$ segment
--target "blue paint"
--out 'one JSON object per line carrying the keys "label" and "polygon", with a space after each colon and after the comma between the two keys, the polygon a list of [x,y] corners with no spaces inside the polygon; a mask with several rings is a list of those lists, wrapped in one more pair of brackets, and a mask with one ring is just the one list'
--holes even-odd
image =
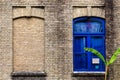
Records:
{"label": "blue paint", "polygon": [[77,18],[73,19],[73,57],[74,71],[105,71],[105,67],[104,63],[100,60],[100,63],[96,65],[97,64],[92,64],[92,58],[99,58],[93,54],[89,52],[84,51],[84,47],[94,48],[95,49],[101,52],[104,56],[105,57],[106,57],[105,52],[105,20],[103,18],[95,17],[79,17],[81,18]]}

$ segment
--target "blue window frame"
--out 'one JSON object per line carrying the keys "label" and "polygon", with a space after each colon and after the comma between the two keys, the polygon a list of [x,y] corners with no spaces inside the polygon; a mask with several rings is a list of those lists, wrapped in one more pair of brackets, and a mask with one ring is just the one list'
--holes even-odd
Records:
{"label": "blue window frame", "polygon": [[104,57],[106,57],[105,52],[105,19],[97,17],[79,17],[81,18],[77,18],[73,19],[73,57],[74,71],[105,71],[105,66],[103,62],[95,55],[93,53],[87,52],[83,49],[86,47],[93,48],[97,50],[102,53]]}

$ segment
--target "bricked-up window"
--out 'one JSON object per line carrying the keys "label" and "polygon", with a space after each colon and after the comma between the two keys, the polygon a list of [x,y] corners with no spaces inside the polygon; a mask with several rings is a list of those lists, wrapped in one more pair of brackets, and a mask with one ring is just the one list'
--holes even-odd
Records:
{"label": "bricked-up window", "polygon": [[18,7],[13,7],[13,45],[14,57],[13,61],[14,59],[14,69],[13,67],[14,72],[39,72],[37,71],[41,72],[44,72],[44,9],[43,7],[35,6],[36,7],[32,6],[33,7],[29,6],[25,6],[21,7],[17,6]]}
{"label": "bricked-up window", "polygon": [[95,55],[89,52],[87,52],[83,49],[86,47],[93,48],[97,50],[102,53],[105,58],[105,20],[103,18],[93,17],[79,17],[81,18],[77,18],[73,19],[73,52],[74,52],[73,54],[74,58],[73,56],[74,67],[74,71],[105,71],[105,66],[103,62]]}

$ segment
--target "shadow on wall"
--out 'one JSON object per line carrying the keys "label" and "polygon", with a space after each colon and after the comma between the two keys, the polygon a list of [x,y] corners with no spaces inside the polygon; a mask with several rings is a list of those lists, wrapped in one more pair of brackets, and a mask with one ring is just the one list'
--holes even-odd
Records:
{"label": "shadow on wall", "polygon": [[72,75],[72,80],[104,80],[104,74],[100,73],[91,73],[93,74],[89,73],[75,73],[73,74]]}
{"label": "shadow on wall", "polygon": [[12,80],[46,80],[46,73],[42,73],[32,72],[33,73],[27,72],[20,72],[18,73],[16,72],[11,74],[12,78]]}
{"label": "shadow on wall", "polygon": [[46,80],[46,78],[44,77],[12,77],[12,80]]}
{"label": "shadow on wall", "polygon": [[104,77],[98,76],[100,77],[96,76],[98,77],[94,77],[90,76],[91,77],[85,76],[87,77],[73,77],[72,80],[104,80]]}

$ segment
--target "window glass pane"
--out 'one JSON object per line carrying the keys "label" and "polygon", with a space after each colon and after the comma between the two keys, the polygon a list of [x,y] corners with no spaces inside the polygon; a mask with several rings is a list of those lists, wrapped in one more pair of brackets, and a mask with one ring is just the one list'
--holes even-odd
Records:
{"label": "window glass pane", "polygon": [[[91,47],[97,50],[101,53],[104,55],[102,56],[105,56],[104,51],[104,37],[102,36],[92,36],[91,39]],[[100,58],[100,62],[97,64],[93,64],[93,62],[91,66],[92,70],[105,70],[104,64],[103,61],[102,62]],[[91,60],[95,58],[98,58],[96,55],[92,54],[92,59]]]}
{"label": "window glass pane", "polygon": [[102,26],[101,23],[97,22],[91,22],[93,21],[89,22],[91,21],[87,22],[88,21],[84,22],[81,22],[77,23],[79,22],[75,23],[74,28],[74,33],[87,33],[85,32],[90,33],[98,33],[103,32]]}
{"label": "window glass pane", "polygon": [[101,32],[102,32],[102,28],[100,23],[96,22],[90,22],[92,23],[88,23],[88,32],[92,33]]}
{"label": "window glass pane", "polygon": [[86,41],[85,37],[81,36],[77,37],[75,37],[74,40],[74,51],[78,53],[83,52],[84,52],[84,49],[86,45]]}
{"label": "window glass pane", "polygon": [[88,69],[88,67],[87,63],[88,65],[87,61],[88,63],[87,54],[85,53],[81,53],[83,54],[76,54],[74,60],[75,58],[74,62],[75,64],[74,69],[84,70]]}
{"label": "window glass pane", "polygon": [[92,36],[91,39],[91,47],[99,51],[99,52],[103,53],[104,49],[104,40],[103,36]]}
{"label": "window glass pane", "polygon": [[74,29],[74,30],[76,33],[87,32],[87,30],[86,23],[84,22],[80,22],[82,23],[76,23]]}

